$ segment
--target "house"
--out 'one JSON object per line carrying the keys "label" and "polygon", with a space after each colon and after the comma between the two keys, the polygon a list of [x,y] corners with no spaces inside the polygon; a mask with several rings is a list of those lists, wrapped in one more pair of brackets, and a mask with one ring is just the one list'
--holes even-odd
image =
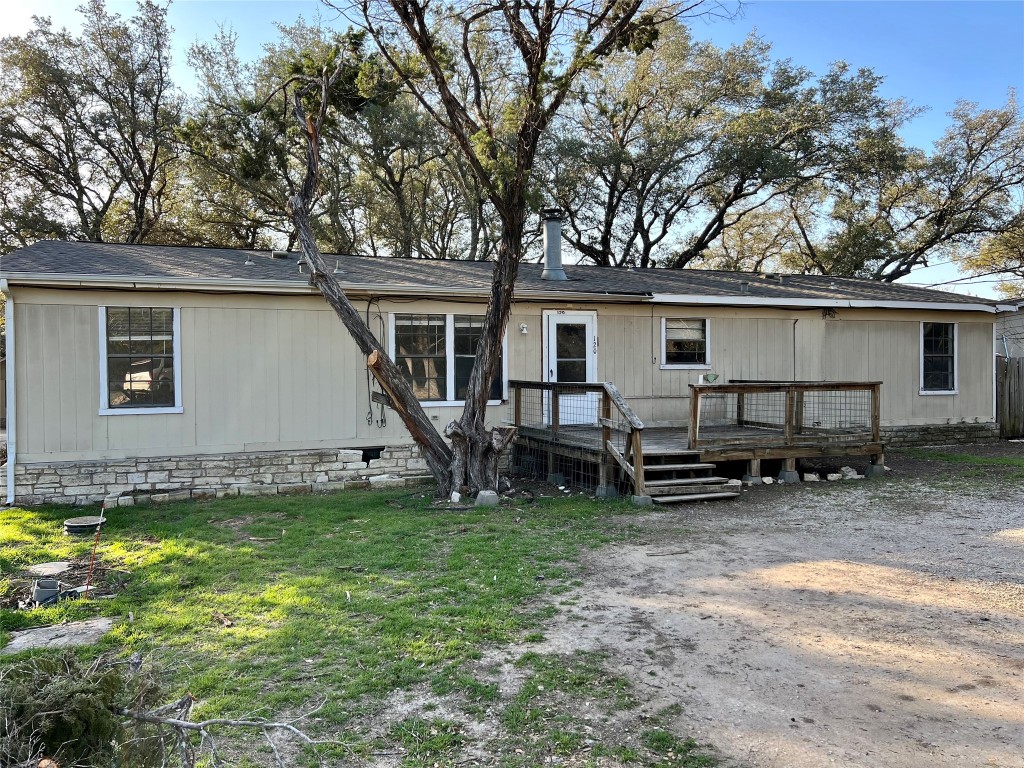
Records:
{"label": "house", "polygon": [[997,317],[996,330],[996,354],[1008,358],[1024,358],[1024,313],[1019,313],[1020,308],[1024,306],[1024,300],[1014,299],[1002,303],[1009,306],[1009,311],[1001,311]]}
{"label": "house", "polygon": [[[43,241],[13,252],[0,261],[0,286],[6,298],[8,431],[7,501],[79,503],[164,493],[173,498],[334,488],[426,474],[426,466],[396,415],[379,404],[364,359],[323,299],[315,293],[294,254],[182,247]],[[547,222],[549,265],[523,264],[504,347],[504,370],[494,389],[489,419],[530,428],[585,426],[614,430],[608,404],[612,390],[626,431],[660,426],[712,440],[716,423],[775,437],[842,431],[857,421],[874,433],[862,451],[878,456],[883,445],[998,439],[994,413],[993,338],[997,307],[967,296],[870,281],[803,275],[761,275],[707,271],[634,270],[567,265],[559,275],[557,223]],[[490,283],[490,263],[415,261],[331,255],[342,286],[401,366],[439,429],[457,416]],[[802,456],[809,453],[735,452],[734,457]],[[572,382],[612,382],[604,392]],[[631,443],[618,456],[626,467]]]}

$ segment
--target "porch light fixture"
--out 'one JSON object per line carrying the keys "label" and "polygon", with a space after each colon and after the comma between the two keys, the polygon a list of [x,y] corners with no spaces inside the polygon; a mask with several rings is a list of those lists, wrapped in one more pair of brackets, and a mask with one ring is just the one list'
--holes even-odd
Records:
{"label": "porch light fixture", "polygon": [[520,333],[523,335],[527,335],[528,333],[528,327],[526,322],[521,322],[519,326]]}

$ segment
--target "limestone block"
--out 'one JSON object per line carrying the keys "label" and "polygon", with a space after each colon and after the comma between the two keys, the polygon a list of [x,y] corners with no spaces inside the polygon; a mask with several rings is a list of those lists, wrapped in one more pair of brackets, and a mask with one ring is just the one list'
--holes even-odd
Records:
{"label": "limestone block", "polygon": [[317,482],[312,485],[313,491],[318,493],[323,492],[333,492],[343,490],[348,487],[346,482]]}
{"label": "limestone block", "polygon": [[216,491],[216,497],[221,498],[234,497],[239,495],[239,489],[236,487],[227,487],[225,488],[218,488]]}
{"label": "limestone block", "polygon": [[493,507],[498,505],[499,499],[497,492],[490,490],[483,490],[478,493],[475,503],[475,506],[480,507]]}
{"label": "limestone block", "polygon": [[191,491],[187,489],[182,489],[180,490],[171,491],[167,494],[169,502],[178,502],[187,500],[191,498]]}
{"label": "limestone block", "polygon": [[192,488],[191,494],[191,498],[197,500],[211,500],[217,498],[217,489],[210,487]]}
{"label": "limestone block", "polygon": [[278,492],[279,494],[288,495],[304,495],[312,492],[312,483],[307,483],[296,482],[294,483],[282,483],[277,486]]}
{"label": "limestone block", "polygon": [[394,488],[405,487],[406,483],[405,478],[391,476],[386,474],[370,477],[369,482],[371,488],[379,489],[384,488]]}

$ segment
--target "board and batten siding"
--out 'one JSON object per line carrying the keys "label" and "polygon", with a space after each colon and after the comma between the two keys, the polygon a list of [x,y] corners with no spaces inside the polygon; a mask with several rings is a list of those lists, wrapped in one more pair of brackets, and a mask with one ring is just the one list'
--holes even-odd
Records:
{"label": "board and batten siding", "polygon": [[[332,311],[317,297],[213,297],[200,294],[25,291],[18,291],[15,320],[17,325],[18,461],[32,462],[297,449],[319,447],[359,447],[409,444],[410,439],[395,412],[386,411],[387,426],[377,427],[378,405],[373,408],[374,423],[367,424],[368,399],[365,360]],[[181,385],[183,413],[99,415],[99,347],[98,310],[99,306],[179,306],[181,314]],[[388,304],[382,301],[379,310],[386,324],[388,311],[483,313],[480,306],[450,303]],[[429,407],[428,414],[441,429],[462,411],[459,407]],[[494,406],[491,417],[496,423],[505,415],[505,408]],[[376,303],[371,312],[371,328],[379,331]]]}
{"label": "board and batten siding", "polygon": [[[388,410],[386,429],[366,421],[368,405],[365,361],[331,310],[317,296],[213,295],[195,293],[74,291],[18,288],[15,307],[19,463],[333,447],[405,445],[411,441],[395,413]],[[513,379],[543,379],[544,310],[597,310],[599,380],[614,382],[644,421],[683,424],[688,419],[689,387],[705,371],[661,368],[661,322],[664,317],[707,318],[711,369],[725,381],[740,379],[882,380],[884,426],[993,421],[992,317],[978,313],[841,309],[835,318],[824,318],[819,311],[792,311],[769,308],[520,302],[514,307],[508,330],[508,376]],[[99,310],[100,306],[179,306],[181,313],[181,414],[99,415]],[[958,395],[919,395],[920,322],[958,322]],[[370,304],[370,326],[376,333],[387,326],[389,313],[484,313],[483,305],[451,301],[381,301]],[[439,429],[461,413],[460,407],[431,407],[426,410]],[[499,423],[510,415],[504,403],[489,408],[489,423]],[[354,302],[363,313],[367,301]]]}

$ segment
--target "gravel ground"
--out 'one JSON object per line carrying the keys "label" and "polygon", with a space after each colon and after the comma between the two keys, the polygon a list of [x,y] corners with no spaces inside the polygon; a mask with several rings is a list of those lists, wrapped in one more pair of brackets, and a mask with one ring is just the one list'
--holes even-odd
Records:
{"label": "gravel ground", "polygon": [[[644,707],[652,712],[677,703],[683,709],[673,727],[712,746],[726,765],[789,768],[829,765],[938,768],[983,766],[1024,768],[1024,468],[941,461],[906,453],[889,456],[892,471],[885,479],[754,488],[734,502],[715,502],[658,511],[632,520],[640,527],[641,544],[603,549],[590,558],[586,583],[571,596],[571,606],[546,631],[548,651],[605,650],[648,697]],[[1024,456],[1024,444],[942,449],[984,457]]]}

